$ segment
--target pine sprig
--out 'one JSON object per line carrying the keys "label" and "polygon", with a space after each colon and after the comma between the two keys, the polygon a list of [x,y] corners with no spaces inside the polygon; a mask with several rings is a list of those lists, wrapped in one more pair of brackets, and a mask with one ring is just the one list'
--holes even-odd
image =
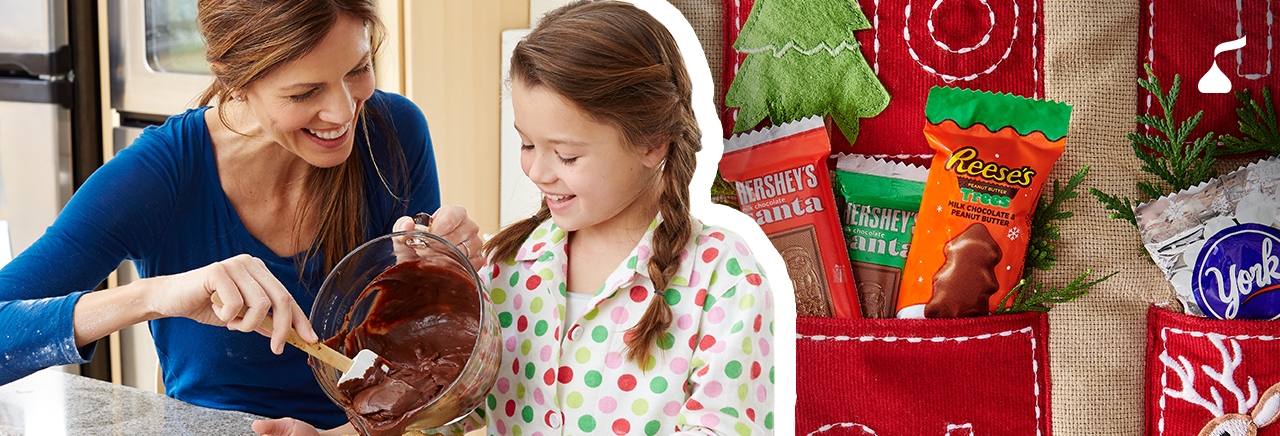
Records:
{"label": "pine sprig", "polygon": [[[1088,269],[1064,287],[1050,287],[1045,290],[1046,284],[1038,281],[1032,283],[1026,278],[1022,279],[1002,300],[996,311],[997,314],[1002,314],[1032,311],[1039,312],[1047,312],[1051,307],[1045,305],[1069,302],[1088,293],[1091,287],[1108,279],[1119,272],[1114,272],[1093,281],[1086,281],[1092,273],[1092,269]],[[1009,307],[1004,306],[1012,301]]]}
{"label": "pine sprig", "polygon": [[1220,152],[1215,134],[1211,132],[1193,140],[1190,136],[1203,117],[1203,109],[1181,123],[1175,119],[1175,106],[1180,92],[1181,80],[1180,75],[1174,75],[1173,83],[1166,94],[1148,63],[1144,67],[1147,74],[1147,79],[1139,79],[1139,85],[1154,95],[1164,116],[1140,115],[1135,118],[1138,122],[1155,130],[1159,134],[1145,134],[1131,133],[1127,136],[1136,157],[1143,163],[1141,170],[1157,177],[1158,181],[1140,181],[1135,185],[1145,199],[1136,199],[1108,194],[1093,187],[1089,190],[1110,212],[1110,218],[1124,220],[1137,227],[1136,217],[1132,208],[1144,201],[1189,188],[1217,176],[1212,168]]}
{"label": "pine sprig", "polygon": [[1261,92],[1263,99],[1262,105],[1252,99],[1248,89],[1235,93],[1236,98],[1240,101],[1243,106],[1235,111],[1239,117],[1239,129],[1244,138],[1238,138],[1228,135],[1223,135],[1224,152],[1228,154],[1242,154],[1263,151],[1270,155],[1280,154],[1280,126],[1278,126],[1276,112],[1269,88],[1264,87]]}
{"label": "pine sprig", "polygon": [[1026,258],[1026,267],[1042,270],[1048,270],[1053,267],[1056,261],[1054,241],[1060,240],[1059,228],[1055,221],[1065,220],[1074,216],[1073,212],[1061,210],[1063,203],[1079,196],[1077,189],[1087,175],[1089,167],[1085,166],[1070,177],[1065,185],[1061,185],[1058,179],[1053,180],[1051,197],[1042,194],[1033,217],[1030,240]]}

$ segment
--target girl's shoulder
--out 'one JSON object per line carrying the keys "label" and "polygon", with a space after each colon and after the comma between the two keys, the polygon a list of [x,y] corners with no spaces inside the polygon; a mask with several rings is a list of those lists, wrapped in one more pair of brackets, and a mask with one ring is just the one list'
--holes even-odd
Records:
{"label": "girl's shoulder", "polygon": [[156,164],[167,162],[171,165],[184,166],[204,159],[211,144],[209,137],[209,129],[204,115],[210,106],[189,109],[182,113],[171,116],[164,123],[146,127],[136,139],[121,150],[111,160],[129,161],[135,157],[141,161]]}

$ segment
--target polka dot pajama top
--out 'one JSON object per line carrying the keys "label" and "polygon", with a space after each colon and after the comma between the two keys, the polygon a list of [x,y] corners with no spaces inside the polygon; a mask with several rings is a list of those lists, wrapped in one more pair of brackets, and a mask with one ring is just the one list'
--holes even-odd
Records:
{"label": "polka dot pajama top", "polygon": [[[773,304],[768,283],[742,238],[724,229],[695,223],[701,230],[681,255],[682,265],[663,296],[654,293],[647,267],[658,216],[626,261],[610,274],[601,289],[585,304],[581,313],[570,313],[565,321],[567,234],[548,220],[532,233],[512,261],[488,265],[481,273],[500,319],[504,344],[502,367],[484,407],[490,435],[538,436],[603,434],[660,435],[678,434],[763,435],[773,434]],[[661,337],[643,366],[627,360],[624,334],[636,324],[653,298],[664,298],[673,312],[673,323]]]}

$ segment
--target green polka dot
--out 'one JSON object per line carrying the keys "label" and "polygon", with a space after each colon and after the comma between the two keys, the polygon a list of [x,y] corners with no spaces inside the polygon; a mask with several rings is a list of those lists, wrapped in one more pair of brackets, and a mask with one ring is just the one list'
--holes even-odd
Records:
{"label": "green polka dot", "polygon": [[497,404],[496,397],[491,394],[487,396],[487,402],[488,408],[492,410],[496,409]]}
{"label": "green polka dot", "polygon": [[549,328],[549,323],[546,322],[546,320],[539,320],[535,325],[535,330],[534,328],[535,335],[540,337],[546,334]]}
{"label": "green polka dot", "polygon": [[581,348],[575,352],[575,359],[577,363],[582,364],[586,364],[590,359],[591,353],[588,348],[583,347],[585,348]]}
{"label": "green polka dot", "polygon": [[753,295],[744,295],[740,301],[738,306],[740,310],[747,310],[751,308],[755,305],[755,299]]}
{"label": "green polka dot", "polygon": [[516,262],[513,255],[513,257],[509,258],[505,261],[505,265],[510,266],[515,266],[516,264]]}
{"label": "green polka dot", "polygon": [[[526,364],[525,371],[525,375],[527,379],[532,380],[534,376],[535,367],[533,363],[531,362]],[[518,386],[523,386],[522,384]]]}
{"label": "green polka dot", "polygon": [[599,343],[603,343],[607,339],[608,335],[608,330],[603,326],[596,326],[592,331],[592,338],[595,342]]}
{"label": "green polka dot", "polygon": [[704,302],[703,307],[704,312],[709,312],[713,308],[716,301],[717,301],[716,297],[708,294]]}
{"label": "green polka dot", "polygon": [[495,304],[501,304],[505,302],[507,296],[506,291],[500,288],[495,288],[490,291],[490,297],[491,301]]}
{"label": "green polka dot", "polygon": [[737,378],[741,375],[742,371],[742,364],[738,361],[734,360],[729,362],[725,367],[725,374],[729,377],[733,379]]}
{"label": "green polka dot", "polygon": [[513,425],[512,428],[512,432],[513,436],[523,436],[523,432],[522,428],[518,425]]}
{"label": "green polka dot", "polygon": [[521,416],[523,420],[527,423],[531,423],[533,419],[533,410],[531,406],[525,406],[521,412]]}
{"label": "green polka dot", "polygon": [[772,366],[769,371],[769,377],[770,383],[774,383],[776,384],[774,376],[774,369]]}
{"label": "green polka dot", "polygon": [[583,316],[583,319],[588,320],[592,320],[598,316],[599,312],[599,309],[600,308],[596,307]]}
{"label": "green polka dot", "polygon": [[592,416],[588,415],[583,415],[578,421],[578,425],[582,430],[586,432],[590,432],[594,430],[596,426],[595,420]]}
{"label": "green polka dot", "polygon": [[714,286],[718,279],[718,269],[717,271],[713,271],[709,280],[708,286]]}
{"label": "green polka dot", "polygon": [[512,325],[513,319],[513,315],[509,312],[503,312],[498,314],[499,321],[502,328],[508,328]]}
{"label": "green polka dot", "polygon": [[523,355],[527,355],[530,353],[532,345],[531,341],[529,339],[525,339],[521,344],[521,351]]}
{"label": "green polka dot", "polygon": [[742,269],[739,264],[738,260],[735,258],[730,258],[726,263],[726,269],[731,275],[736,276],[742,274]]}
{"label": "green polka dot", "polygon": [[742,347],[744,354],[751,355],[753,348],[752,341],[750,337],[743,339]]}
{"label": "green polka dot", "polygon": [[749,390],[747,384],[739,385],[738,392],[738,396],[741,401],[746,401],[749,394]]}
{"label": "green polka dot", "polygon": [[644,431],[647,436],[652,436],[656,435],[661,428],[661,423],[656,420],[652,420],[647,423],[644,427]]}
{"label": "green polka dot", "polygon": [[728,289],[721,297],[722,298],[729,298],[733,297],[736,293],[736,286]]}
{"label": "green polka dot", "polygon": [[533,299],[530,303],[529,308],[532,313],[540,313],[540,312],[544,306],[544,302],[541,296]]}
{"label": "green polka dot", "polygon": [[648,402],[644,399],[638,399],[632,404],[631,408],[632,412],[636,415],[644,415],[649,410],[649,406]]}
{"label": "green polka dot", "polygon": [[584,383],[589,387],[594,388],[598,387],[602,384],[603,378],[602,374],[598,371],[594,370],[590,370],[585,374],[584,379]]}
{"label": "green polka dot", "polygon": [[524,398],[526,393],[526,389],[524,384],[517,384],[516,391],[516,395],[517,399],[522,399]]}
{"label": "green polka dot", "polygon": [[568,407],[575,409],[581,407],[584,401],[584,397],[580,392],[574,391],[569,394],[566,399]]}
{"label": "green polka dot", "polygon": [[567,233],[561,229],[557,228],[552,234],[551,238],[552,242],[558,243],[566,237]]}
{"label": "green polka dot", "polygon": [[659,376],[652,379],[650,383],[650,389],[653,393],[658,394],[662,393],[666,391],[668,387],[668,381],[663,377]]}
{"label": "green polka dot", "polygon": [[670,350],[674,346],[675,340],[674,335],[669,332],[664,332],[657,340],[657,345],[660,349],[665,350]]}
{"label": "green polka dot", "polygon": [[699,357],[696,356],[691,359],[690,364],[691,368],[699,368],[705,365],[705,361],[704,361]]}
{"label": "green polka dot", "polygon": [[543,262],[549,261],[555,257],[555,253],[551,252],[552,251],[547,251],[542,254],[538,259],[538,261]]}
{"label": "green polka dot", "polygon": [[514,287],[516,287],[519,283],[520,276],[519,272],[514,272],[511,276],[509,280],[509,286]]}
{"label": "green polka dot", "polygon": [[530,239],[538,239],[543,237],[548,233],[547,229],[540,228],[536,230],[530,235]]}
{"label": "green polka dot", "polygon": [[670,284],[677,286],[688,286],[688,278],[681,276],[676,276],[671,279]]}
{"label": "green polka dot", "polygon": [[687,416],[683,413],[681,413],[676,416],[676,422],[678,426],[684,426],[688,424]]}
{"label": "green polka dot", "polygon": [[554,276],[554,272],[549,268],[545,268],[539,271],[538,270],[538,275],[545,281],[551,280]]}
{"label": "green polka dot", "polygon": [[680,302],[682,297],[679,291],[675,289],[667,289],[664,293],[665,299],[668,305],[675,306]]}
{"label": "green polka dot", "polygon": [[630,269],[635,269],[637,265],[638,259],[636,256],[633,256],[628,259],[627,263],[627,267]]}
{"label": "green polka dot", "polygon": [[730,407],[725,407],[719,410],[722,412],[720,413],[737,418],[740,416],[736,408]]}
{"label": "green polka dot", "polygon": [[558,289],[559,291],[561,296],[567,296],[567,284],[563,282],[562,282],[558,284]]}
{"label": "green polka dot", "polygon": [[737,321],[731,328],[730,333],[736,333],[740,331],[744,328],[745,324],[743,321]]}
{"label": "green polka dot", "polygon": [[765,425],[766,429],[770,429],[770,430],[774,428],[774,413],[770,412],[766,414],[765,419]]}
{"label": "green polka dot", "polygon": [[746,424],[739,422],[734,425],[734,429],[738,435],[745,436],[751,436],[751,430]]}

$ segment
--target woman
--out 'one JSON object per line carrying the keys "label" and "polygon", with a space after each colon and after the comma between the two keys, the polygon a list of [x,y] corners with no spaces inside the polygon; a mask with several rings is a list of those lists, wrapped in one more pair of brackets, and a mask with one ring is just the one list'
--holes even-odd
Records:
{"label": "woman", "polygon": [[[433,231],[459,246],[481,265],[478,227],[459,206],[441,207],[431,144],[423,114],[407,98],[375,91],[371,63],[383,30],[372,0],[316,0],[296,1],[200,0],[198,21],[208,46],[207,58],[216,79],[199,100],[204,106],[170,118],[163,126],[152,128],[96,172],[75,195],[47,233],[0,272],[0,319],[8,337],[0,345],[0,384],[48,366],[90,361],[96,340],[133,323],[150,320],[168,395],[202,406],[240,410],[266,416],[292,416],[327,428],[346,422],[344,414],[326,398],[314,380],[303,353],[283,345],[290,324],[306,341],[318,340],[305,316],[325,275],[343,255],[370,238],[392,231],[397,217],[435,211]],[[87,293],[126,258],[136,264],[142,280],[110,290]],[[274,313],[274,332],[269,339],[252,333],[269,310]],[[216,291],[224,305],[215,307],[209,300]]]}

